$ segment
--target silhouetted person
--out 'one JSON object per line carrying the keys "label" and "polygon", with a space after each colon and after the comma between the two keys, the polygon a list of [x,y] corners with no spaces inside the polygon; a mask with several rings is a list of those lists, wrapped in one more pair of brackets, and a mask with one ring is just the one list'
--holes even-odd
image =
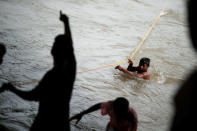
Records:
{"label": "silhouetted person", "polygon": [[[0,66],[2,64],[4,55],[5,55],[6,51],[6,49],[3,43],[0,43]],[[1,86],[0,89],[0,93],[4,91],[4,90]]]}
{"label": "silhouetted person", "polygon": [[3,43],[0,43],[0,64],[2,64],[3,60],[3,56],[5,55],[6,51],[6,49]]}
{"label": "silhouetted person", "polygon": [[46,73],[40,82],[37,87],[30,91],[21,91],[19,90],[9,83],[4,85],[3,87],[5,90],[9,90],[15,93],[24,99],[34,101],[39,101],[39,108],[38,113],[30,130],[33,131],[69,131],[70,129],[68,118],[69,118],[69,104],[75,78],[76,70],[76,63],[74,55],[73,44],[70,30],[68,17],[60,12],[60,20],[64,23],[65,29],[65,34],[57,36],[53,45],[51,52],[54,62],[54,66],[51,70]]}
{"label": "silhouetted person", "polygon": [[[197,83],[196,85],[197,79],[197,71],[195,70],[184,83],[178,91],[174,98],[175,106],[175,113],[171,127],[171,131],[197,131],[196,121],[197,117],[197,101],[196,103],[197,97]],[[197,7],[197,1],[195,0],[189,0],[187,4],[188,8],[188,18],[190,33],[191,38],[194,48],[197,49],[197,24],[197,16],[196,14],[197,10],[196,5]]]}
{"label": "silhouetted person", "polygon": [[[117,69],[118,69],[123,72],[131,76],[142,78],[148,80],[150,80],[150,72],[149,74],[148,70],[150,63],[150,59],[145,57],[143,58],[141,58],[139,64],[139,66],[135,67],[134,68],[133,63],[131,59],[128,60],[129,65],[127,69],[124,68],[120,66],[119,65],[114,68]],[[132,73],[135,72],[137,73]]]}
{"label": "silhouetted person", "polygon": [[82,111],[82,112],[71,117],[70,120],[77,119],[77,123],[81,120],[82,116],[88,113],[95,111],[99,109],[101,109],[101,115],[108,115],[110,116],[110,120],[108,124],[107,123],[106,131],[137,131],[137,123],[138,125],[137,115],[134,109],[130,107],[129,108],[129,104],[128,100],[122,97],[120,97],[114,100],[109,101],[96,104],[92,106],[86,110]]}
{"label": "silhouetted person", "polygon": [[[6,49],[3,43],[0,43],[0,66],[2,64],[3,60],[3,56],[5,55],[6,51]],[[0,131],[3,131],[7,130],[5,126],[4,128],[3,124],[2,126],[0,122]],[[0,93],[3,91],[1,87],[0,89]]]}

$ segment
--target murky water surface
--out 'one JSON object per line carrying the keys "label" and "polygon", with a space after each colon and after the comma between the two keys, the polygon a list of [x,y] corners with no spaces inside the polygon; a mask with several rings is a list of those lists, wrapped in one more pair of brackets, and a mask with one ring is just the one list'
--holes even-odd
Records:
{"label": "murky water surface", "polygon": [[[63,33],[63,25],[58,19],[60,10],[68,14],[73,35],[75,52],[77,61],[77,71],[81,71],[126,60],[135,49],[137,45],[142,39],[160,12],[164,7],[164,14],[160,19],[140,50],[134,57],[134,65],[138,65],[140,57],[149,57],[151,61],[150,65],[151,81],[144,80],[130,77],[114,69],[114,67],[78,74],[75,83],[70,109],[71,115],[76,114],[94,104],[121,96],[125,97],[129,100],[130,104],[136,111],[138,115],[139,122],[138,131],[167,131],[170,125],[173,112],[173,96],[180,85],[197,62],[195,58],[195,54],[190,45],[189,39],[187,35],[188,28],[185,12],[185,1],[183,0],[94,0],[69,0],[65,1],[57,0],[55,1],[51,0],[45,1],[39,0],[35,1],[15,0],[0,0],[0,41],[5,43],[7,49],[7,53],[4,59],[4,63],[0,67],[0,84],[9,81],[14,83],[31,81],[35,79],[38,80],[52,67],[52,58],[50,54],[50,50],[56,34]],[[29,129],[37,112],[38,103],[25,101],[10,92],[5,92],[0,95],[0,122],[13,131],[25,131]],[[87,115],[80,121],[78,125],[74,125],[74,120],[71,124],[72,131],[89,131],[103,131],[109,119],[109,116],[101,116],[99,111]],[[36,83],[19,87],[23,90],[28,90],[33,88]],[[120,65],[127,68],[127,62]]]}

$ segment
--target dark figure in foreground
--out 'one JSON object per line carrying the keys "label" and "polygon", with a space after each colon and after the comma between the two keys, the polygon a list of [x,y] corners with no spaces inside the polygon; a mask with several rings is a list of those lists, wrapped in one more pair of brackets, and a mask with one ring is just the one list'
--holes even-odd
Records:
{"label": "dark figure in foreground", "polygon": [[[6,51],[6,49],[3,43],[0,43],[0,66],[2,64],[4,55],[5,55]],[[4,91],[4,90],[1,86],[0,91],[0,93]]]}
{"label": "dark figure in foreground", "polygon": [[[195,70],[183,84],[175,96],[175,100],[174,98],[175,104],[175,114],[171,128],[171,131],[197,131],[196,121],[197,117],[197,101],[196,103],[197,97],[197,88],[196,84],[197,80],[197,71]],[[193,45],[194,48],[197,49],[197,18],[196,20],[197,14],[196,15],[197,10],[196,5],[197,5],[197,1],[195,0],[189,0],[187,4],[188,8],[188,18],[190,33],[190,35]]]}
{"label": "dark figure in foreground", "polygon": [[[114,68],[117,69],[118,69],[123,72],[131,76],[142,78],[148,80],[150,80],[150,73],[149,75],[148,70],[150,63],[150,59],[148,58],[142,58],[139,63],[139,66],[135,67],[134,68],[133,63],[131,59],[129,59],[129,65],[127,69],[124,68],[120,66],[119,65]],[[135,72],[137,73],[132,73]]]}
{"label": "dark figure in foreground", "polygon": [[33,131],[69,131],[70,129],[69,122],[68,117],[69,119],[69,104],[73,87],[73,84],[75,79],[76,67],[76,63],[74,55],[73,44],[69,24],[68,17],[60,12],[60,20],[64,23],[65,29],[65,34],[57,36],[53,45],[51,52],[54,62],[54,67],[49,71],[48,71],[40,82],[39,85],[32,90],[28,92],[21,91],[16,88],[10,83],[4,84],[2,88],[13,92],[24,99],[34,101],[39,101],[39,108],[38,113],[30,130]]}
{"label": "dark figure in foreground", "polygon": [[74,119],[77,119],[77,122],[75,123],[78,123],[82,117],[84,115],[91,112],[95,111],[99,109],[101,109],[101,114],[103,115],[107,115],[107,113],[110,117],[110,120],[106,128],[106,131],[137,131],[137,125],[138,121],[137,119],[137,115],[134,109],[130,107],[129,108],[129,104],[128,100],[122,97],[113,100],[106,102],[96,104],[92,106],[86,110],[80,113],[75,115],[70,118],[70,121]]}
{"label": "dark figure in foreground", "polygon": [[[6,49],[3,43],[0,43],[0,65],[1,65],[3,61],[3,57],[5,54],[6,53]],[[7,130],[5,126],[4,128],[3,124],[2,126],[0,122],[0,131],[2,131]],[[1,87],[0,89],[0,93],[3,91]]]}
{"label": "dark figure in foreground", "polygon": [[0,64],[2,64],[3,60],[3,56],[5,55],[6,51],[6,49],[3,43],[0,43]]}

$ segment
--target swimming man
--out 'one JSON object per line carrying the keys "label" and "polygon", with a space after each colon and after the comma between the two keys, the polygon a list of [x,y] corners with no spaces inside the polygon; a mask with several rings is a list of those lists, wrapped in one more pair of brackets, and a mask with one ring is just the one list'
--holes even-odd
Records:
{"label": "swimming man", "polygon": [[[117,69],[118,69],[123,72],[131,76],[133,76],[141,78],[148,80],[150,80],[150,73],[149,75],[148,70],[150,63],[150,59],[145,57],[143,59],[142,57],[139,63],[139,66],[135,67],[134,68],[133,63],[131,59],[129,59],[129,65],[127,69],[124,68],[120,66],[119,65],[114,68]],[[137,73],[134,73],[135,72]]]}
{"label": "swimming man", "polygon": [[117,99],[109,101],[96,104],[85,110],[80,113],[73,116],[69,119],[70,121],[74,119],[77,119],[77,123],[81,120],[82,116],[88,113],[101,109],[101,115],[108,115],[110,116],[110,120],[108,124],[107,123],[106,131],[137,131],[137,125],[138,121],[137,119],[137,115],[134,109],[130,107],[129,108],[129,104],[128,100],[123,97],[122,97],[117,98]]}

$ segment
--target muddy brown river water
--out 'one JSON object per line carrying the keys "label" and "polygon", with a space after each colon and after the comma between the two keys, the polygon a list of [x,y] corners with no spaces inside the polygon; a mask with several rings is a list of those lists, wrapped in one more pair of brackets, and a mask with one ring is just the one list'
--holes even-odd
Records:
{"label": "muddy brown river water", "polygon": [[[63,33],[63,26],[59,19],[59,10],[61,10],[69,16],[74,43],[75,53],[77,61],[77,71],[81,71],[126,60],[135,49],[157,17],[163,7],[165,14],[160,18],[155,27],[143,45],[134,57],[134,65],[137,65],[141,57],[149,57],[151,60],[149,72],[151,73],[151,81],[130,77],[116,70],[112,67],[80,74],[77,74],[71,102],[70,113],[72,115],[78,113],[83,110],[96,103],[113,99],[117,97],[122,96],[128,99],[131,105],[137,112],[139,121],[138,131],[166,131],[170,128],[171,119],[173,115],[173,96],[181,84],[197,63],[194,52],[192,48],[187,34],[188,30],[187,26],[185,0],[99,0],[69,0],[65,1],[57,0],[56,1],[50,0],[46,1],[42,0],[31,1],[19,0],[0,0],[0,42],[5,43],[8,51],[4,59],[4,63],[0,67],[0,84],[10,81],[14,83],[25,82],[41,79],[45,72],[52,67],[52,58],[50,54],[50,50],[53,42],[56,35]],[[0,95],[0,123],[12,131],[27,131],[31,125],[35,116],[36,116],[38,103],[25,101],[12,93],[7,91]],[[74,121],[70,122],[72,131],[104,131],[109,118],[108,116],[100,116],[100,110],[83,117],[77,126]],[[28,90],[33,88],[37,83],[20,86],[21,90]],[[124,63],[120,65],[126,68],[128,64]]]}

